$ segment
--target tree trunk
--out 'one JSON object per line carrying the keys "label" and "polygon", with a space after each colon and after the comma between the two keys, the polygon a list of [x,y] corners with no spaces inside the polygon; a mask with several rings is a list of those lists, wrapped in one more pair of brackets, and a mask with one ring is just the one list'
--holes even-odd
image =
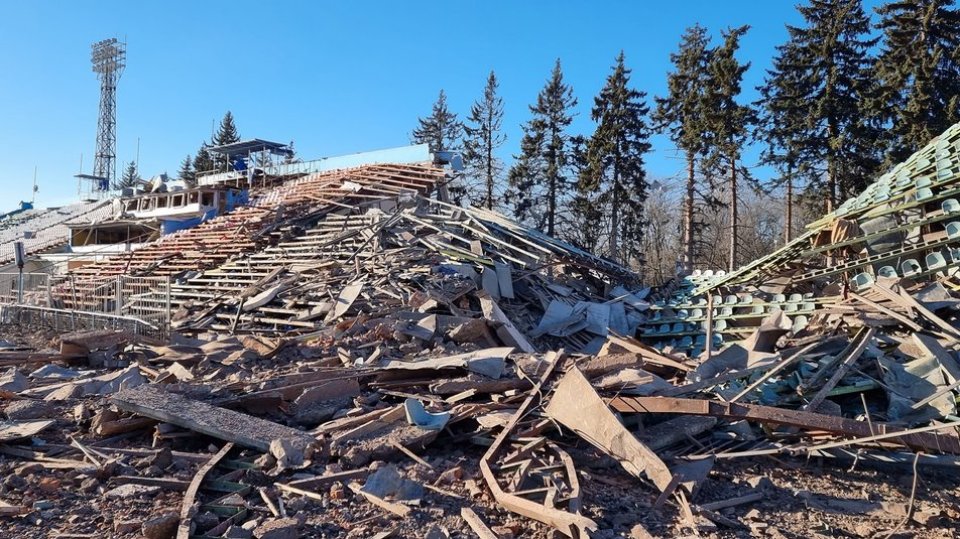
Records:
{"label": "tree trunk", "polygon": [[556,177],[552,173],[549,178],[548,198],[547,233],[550,237],[555,237],[555,228],[556,194]]}
{"label": "tree trunk", "polygon": [[694,207],[695,182],[694,167],[695,165],[693,153],[687,153],[688,174],[686,188],[686,195],[684,205],[684,238],[683,269],[686,274],[690,274],[693,269],[693,250],[694,236],[693,229]]}
{"label": "tree trunk", "polygon": [[738,237],[738,210],[737,189],[736,166],[736,160],[731,160],[730,191],[731,200],[730,203],[730,217],[731,221],[730,232],[729,261],[728,269],[731,273],[736,269],[737,265]]}
{"label": "tree trunk", "polygon": [[615,160],[614,164],[611,209],[610,242],[610,255],[613,260],[617,262],[622,262],[619,251],[619,224],[620,202],[621,194],[620,190],[619,165]]}
{"label": "tree trunk", "polygon": [[792,166],[788,165],[787,175],[786,194],[785,221],[785,243],[789,243],[792,239],[793,201],[793,189]]}
{"label": "tree trunk", "polygon": [[493,210],[493,185],[494,181],[493,174],[492,139],[487,141],[486,142],[486,185],[487,195],[486,206],[488,210]]}

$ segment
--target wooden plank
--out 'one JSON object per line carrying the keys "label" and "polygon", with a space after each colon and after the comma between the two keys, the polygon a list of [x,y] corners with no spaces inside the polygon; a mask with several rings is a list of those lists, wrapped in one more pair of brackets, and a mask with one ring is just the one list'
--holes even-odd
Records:
{"label": "wooden plank", "polygon": [[805,429],[825,431],[841,435],[863,437],[878,434],[891,434],[890,441],[915,448],[960,455],[960,441],[957,437],[927,433],[895,435],[905,429],[885,423],[858,421],[846,418],[815,413],[764,406],[708,400],[662,397],[646,397],[618,396],[609,401],[610,407],[622,413],[650,413],[703,415],[721,418],[744,419],[765,423],[798,427]]}
{"label": "wooden plank", "polygon": [[184,496],[180,514],[180,521],[178,526],[176,539],[189,539],[191,532],[191,524],[193,509],[193,505],[202,482],[205,477],[229,452],[233,448],[234,444],[228,442],[207,462],[197,470]]}
{"label": "wooden plank", "polygon": [[492,468],[492,462],[503,449],[513,430],[530,409],[534,401],[540,394],[541,388],[551,375],[562,356],[562,352],[549,352],[545,359],[547,366],[540,379],[482,457],[480,461],[481,472],[496,501],[506,509],[552,526],[569,537],[589,537],[590,530],[597,530],[597,525],[593,520],[578,514],[561,511],[514,495],[503,490],[497,480]]}
{"label": "wooden plank", "polygon": [[571,429],[582,438],[618,460],[627,472],[637,477],[647,476],[662,492],[672,484],[672,475],[668,467],[656,454],[640,441],[621,424],[603,401],[596,393],[587,378],[575,367],[566,373],[555,389],[550,401],[545,410],[546,415]]}
{"label": "wooden plank", "polygon": [[872,339],[875,333],[875,328],[871,328],[863,327],[855,337],[850,350],[838,366],[832,376],[807,404],[802,407],[801,410],[808,411],[816,410],[830,392],[843,377],[849,369],[860,357]]}
{"label": "wooden plank", "polygon": [[473,532],[477,535],[479,539],[499,539],[499,536],[492,531],[480,518],[474,510],[468,507],[461,507],[461,516],[470,527]]}
{"label": "wooden plank", "polygon": [[488,294],[478,294],[484,316],[491,320],[503,325],[497,329],[497,335],[507,344],[519,348],[522,352],[529,353],[536,353],[536,349],[527,339],[524,335],[503,312],[494,300]]}
{"label": "wooden plank", "polygon": [[214,406],[187,398],[179,394],[168,392],[153,385],[143,385],[136,388],[119,392],[111,397],[111,401],[121,409],[149,417],[221,439],[263,451],[269,451],[271,441],[278,439],[287,439],[299,450],[304,451],[316,441],[307,433],[253,416]]}

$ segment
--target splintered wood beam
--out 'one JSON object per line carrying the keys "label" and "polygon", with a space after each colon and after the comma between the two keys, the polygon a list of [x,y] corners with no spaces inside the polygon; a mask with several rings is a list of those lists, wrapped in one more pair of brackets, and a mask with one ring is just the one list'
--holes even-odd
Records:
{"label": "splintered wood beam", "polygon": [[[644,397],[621,396],[610,399],[609,405],[620,413],[645,413],[678,414],[709,416],[727,419],[745,419],[762,423],[791,426],[809,430],[825,431],[845,436],[864,437],[880,434],[894,435],[907,429],[883,423],[873,422],[869,423],[836,416],[764,406],[708,400],[660,397]],[[960,440],[954,436],[922,432],[890,437],[888,441],[922,450],[960,454]]]}
{"label": "splintered wood beam", "polygon": [[308,433],[256,417],[193,400],[179,394],[165,391],[152,385],[143,385],[136,388],[121,391],[111,397],[111,401],[120,409],[169,423],[207,435],[263,451],[268,451],[273,440],[282,439],[290,441],[297,449],[304,451],[316,441]]}
{"label": "splintered wood beam", "polygon": [[482,457],[480,461],[481,472],[496,501],[506,509],[513,512],[552,526],[568,537],[589,537],[589,530],[597,530],[597,524],[592,520],[582,515],[558,510],[504,491],[500,485],[493,470],[492,463],[505,448],[506,443],[519,422],[531,409],[536,398],[540,396],[541,387],[549,378],[562,357],[562,352],[549,352],[546,357],[547,366],[540,379]]}
{"label": "splintered wood beam", "polygon": [[233,449],[234,445],[232,442],[228,442],[208,461],[198,469],[189,485],[183,499],[176,539],[189,539],[191,534],[191,524],[193,509],[193,505],[201,484],[208,473]]}

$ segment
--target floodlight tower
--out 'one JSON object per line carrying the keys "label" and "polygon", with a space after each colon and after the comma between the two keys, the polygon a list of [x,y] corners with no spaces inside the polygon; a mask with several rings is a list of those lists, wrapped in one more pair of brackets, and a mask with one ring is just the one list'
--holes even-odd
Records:
{"label": "floodlight tower", "polygon": [[116,94],[117,84],[125,66],[125,53],[126,43],[120,42],[114,37],[92,44],[92,70],[96,73],[101,84],[101,91],[95,157],[92,176],[99,181],[98,186],[100,191],[107,191],[116,176]]}

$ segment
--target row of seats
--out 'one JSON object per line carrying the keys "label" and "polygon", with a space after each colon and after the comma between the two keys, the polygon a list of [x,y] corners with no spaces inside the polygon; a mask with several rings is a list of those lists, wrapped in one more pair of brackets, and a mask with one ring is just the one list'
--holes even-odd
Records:
{"label": "row of seats", "polygon": [[[926,267],[926,271],[916,259],[906,259],[900,265],[901,271],[899,275],[894,266],[883,266],[877,270],[877,276],[886,278],[911,277],[929,271],[935,271],[960,263],[960,248],[948,247],[946,256],[940,251],[935,251],[927,254],[924,260]],[[855,275],[851,282],[851,286],[857,291],[869,288],[875,281],[872,274],[864,272]]]}
{"label": "row of seats", "polygon": [[[709,326],[706,320],[696,323],[692,320],[684,322],[665,323],[657,325],[649,325],[640,329],[643,335],[649,337],[676,335],[706,331]],[[713,331],[723,331],[733,329],[744,329],[731,326],[726,318],[718,318],[713,321]],[[801,312],[797,310],[789,311],[783,311],[794,320],[799,319],[803,320],[805,325],[807,318],[806,314],[812,314],[815,309],[811,308]]]}
{"label": "row of seats", "polygon": [[[685,335],[678,338],[674,338],[658,340],[652,343],[653,347],[661,351],[668,347],[675,350],[689,350],[689,355],[693,357],[699,356],[704,351],[706,340],[706,335],[702,333],[694,336]],[[792,332],[796,333],[805,328],[809,323],[808,318],[802,314],[793,318]],[[722,329],[712,334],[713,348],[716,350],[722,348],[727,341],[722,333]]]}

